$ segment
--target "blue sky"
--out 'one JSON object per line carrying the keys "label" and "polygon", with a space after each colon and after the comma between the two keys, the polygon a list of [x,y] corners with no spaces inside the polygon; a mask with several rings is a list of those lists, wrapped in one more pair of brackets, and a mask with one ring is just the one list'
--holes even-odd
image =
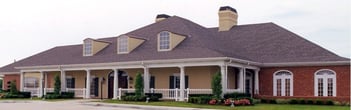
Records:
{"label": "blue sky", "polygon": [[0,44],[0,66],[7,65],[15,60],[19,60],[49,49],[56,46],[78,44],[82,43],[84,38],[100,38],[120,35],[154,22],[156,14],[163,14],[176,15],[193,21],[206,27],[216,27],[218,24],[218,17],[217,12],[220,6],[227,5],[237,9],[239,16],[238,25],[247,24],[273,22],[301,36],[306,39],[323,47],[341,56],[350,58],[351,54],[351,33],[350,8],[351,4],[349,0],[283,0],[209,0],[205,1],[201,0],[176,0],[172,1],[160,0],[130,0],[126,1],[114,0],[59,0],[55,1],[41,0],[9,0],[0,1],[0,37],[2,42]]}

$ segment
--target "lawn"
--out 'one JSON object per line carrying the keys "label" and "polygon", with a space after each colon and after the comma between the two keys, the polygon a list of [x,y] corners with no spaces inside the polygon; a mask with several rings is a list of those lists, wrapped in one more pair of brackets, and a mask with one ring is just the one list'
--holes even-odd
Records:
{"label": "lawn", "polygon": [[147,105],[160,106],[165,106],[184,107],[199,108],[214,109],[218,109],[237,110],[350,110],[350,107],[348,106],[336,106],[316,105],[298,105],[280,104],[257,104],[253,106],[237,106],[234,108],[228,107],[230,106],[214,105],[205,105],[193,104],[185,102],[176,102],[168,101],[152,102],[148,103],[142,102],[131,102],[115,100],[106,100],[102,102],[108,103],[127,104]]}

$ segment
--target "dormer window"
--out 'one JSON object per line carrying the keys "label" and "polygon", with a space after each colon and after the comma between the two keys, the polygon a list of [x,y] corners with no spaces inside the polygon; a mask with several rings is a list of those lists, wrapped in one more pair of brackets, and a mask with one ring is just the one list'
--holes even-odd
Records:
{"label": "dormer window", "polygon": [[85,40],[84,43],[84,56],[92,56],[92,51],[93,53],[92,48],[92,40]]}
{"label": "dormer window", "polygon": [[128,53],[128,36],[120,36],[118,39],[118,52],[119,54],[124,53]]}
{"label": "dormer window", "polygon": [[159,41],[158,39],[159,43],[158,41],[159,44],[158,47],[159,45],[158,50],[161,51],[166,51],[170,50],[170,33],[166,31],[163,31],[159,33]]}

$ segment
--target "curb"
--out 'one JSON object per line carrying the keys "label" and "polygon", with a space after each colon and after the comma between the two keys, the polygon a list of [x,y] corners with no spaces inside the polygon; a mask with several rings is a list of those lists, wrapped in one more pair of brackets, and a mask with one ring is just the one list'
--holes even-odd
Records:
{"label": "curb", "polygon": [[125,104],[114,104],[102,103],[94,102],[91,102],[87,103],[82,103],[82,105],[97,106],[114,107],[118,107],[129,108],[136,109],[153,110],[203,110],[205,109],[195,108],[189,108],[179,107],[175,107],[159,106],[145,105],[141,105]]}

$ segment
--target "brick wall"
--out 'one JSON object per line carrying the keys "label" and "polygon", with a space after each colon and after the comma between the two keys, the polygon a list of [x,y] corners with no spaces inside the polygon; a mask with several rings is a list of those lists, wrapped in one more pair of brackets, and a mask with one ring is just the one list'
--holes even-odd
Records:
{"label": "brick wall", "polygon": [[4,88],[2,89],[6,90],[9,88],[6,86],[10,85],[6,82],[13,81],[15,80],[16,82],[16,86],[19,91],[20,89],[20,75],[18,74],[7,74],[9,75],[4,75],[4,79],[3,77],[4,82],[3,80]]}
{"label": "brick wall", "polygon": [[306,97],[313,98],[314,96],[314,75],[317,70],[324,69],[330,69],[335,71],[336,73],[337,93],[337,97],[342,98],[342,99],[347,98],[349,99],[350,95],[350,65],[345,65],[347,66],[321,66],[299,67],[279,67],[261,68],[259,77],[260,85],[259,84],[260,90],[260,95],[269,97],[273,96],[273,73],[279,70],[288,70],[292,72],[293,74],[293,89],[293,93],[294,97]]}

